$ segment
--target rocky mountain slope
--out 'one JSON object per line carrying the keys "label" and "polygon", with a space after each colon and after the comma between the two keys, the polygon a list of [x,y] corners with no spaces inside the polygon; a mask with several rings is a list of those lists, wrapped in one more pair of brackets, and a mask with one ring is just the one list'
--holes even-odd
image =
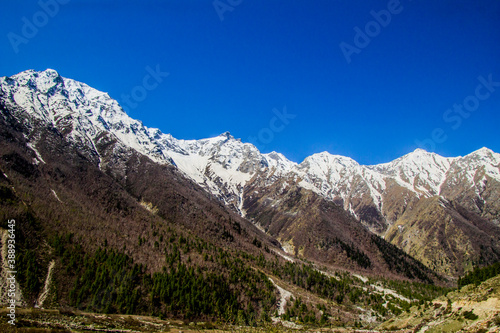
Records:
{"label": "rocky mountain slope", "polygon": [[[179,171],[214,195],[240,215],[245,216],[245,196],[250,185],[258,186],[258,190],[265,194],[265,189],[287,177],[292,177],[290,184],[299,182],[297,175],[289,175],[294,165],[279,154],[262,155],[253,145],[240,142],[227,133],[214,138],[201,140],[178,140],[157,130],[148,128],[127,116],[118,104],[107,95],[78,82],[60,77],[56,71],[48,70],[43,72],[27,71],[11,78],[4,78],[0,83],[3,107],[10,123],[18,122],[24,126],[23,143],[35,158],[34,162],[45,168],[46,160],[54,157],[54,151],[63,157],[62,146],[70,147],[91,163],[94,168],[110,176],[132,196],[157,206],[160,214],[166,215],[162,207],[166,205],[165,200],[170,204],[180,201],[176,197],[169,199],[164,194],[165,189],[173,187],[171,179],[184,183],[178,188],[194,187],[187,179],[175,173]],[[314,215],[314,222],[303,223],[295,220],[295,215],[291,215],[286,227],[276,231],[270,235],[285,240],[304,251],[292,251],[297,255],[342,268],[362,270],[387,267],[379,248],[373,243],[365,241],[373,236],[351,217],[322,196],[309,189],[298,186],[300,193],[318,203],[313,206],[291,202],[295,210],[300,210],[302,218]],[[199,216],[204,216],[213,209],[199,208],[185,211],[191,218],[182,217],[186,224],[202,233],[205,227],[210,230],[214,224],[208,219],[203,223],[195,223]],[[261,204],[252,206],[253,222],[260,227],[264,224],[260,219],[267,210]],[[293,239],[295,234],[312,225],[310,236]],[[233,216],[223,218],[232,223],[250,225],[247,221]],[[199,196],[187,193],[182,196],[199,202]],[[403,271],[393,273],[406,276]],[[63,200],[60,193],[57,198]]]}
{"label": "rocky mountain slope", "polygon": [[[2,235],[8,220],[15,220],[17,288],[18,306],[67,307],[98,312],[145,313],[163,316],[206,318],[235,318],[240,310],[244,321],[258,319],[260,313],[270,313],[277,295],[272,284],[239,257],[240,252],[251,258],[276,258],[264,249],[275,248],[277,242],[260,231],[252,224],[227,208],[199,186],[188,179],[169,162],[157,163],[164,157],[151,158],[130,147],[108,130],[98,115],[86,117],[82,113],[97,113],[103,110],[111,111],[104,95],[86,91],[97,100],[78,97],[87,87],[82,85],[76,88],[59,77],[50,75],[51,85],[44,86],[46,77],[24,82],[35,93],[23,100],[19,91],[6,98],[3,84],[0,101],[0,214]],[[181,280],[184,285],[196,284],[199,288],[179,291],[173,294],[167,282],[179,284]],[[6,238],[1,237],[2,254],[7,253]],[[3,269],[7,256],[1,255]],[[262,247],[252,245],[257,240]],[[5,302],[3,289],[1,303]]]}
{"label": "rocky mountain slope", "polygon": [[[403,305],[382,293],[375,297],[368,291],[371,287],[345,271],[430,283],[439,281],[439,277],[403,251],[372,234],[340,206],[311,190],[298,185],[300,179],[290,172],[292,165],[280,154],[260,154],[253,145],[241,143],[227,133],[215,138],[193,141],[177,140],[128,117],[114,100],[82,83],[63,78],[54,70],[41,72],[29,71],[0,80],[0,227],[4,236],[7,220],[16,219],[16,243],[19,292],[18,305],[68,308],[95,312],[149,314],[160,317],[228,320],[235,323],[252,324],[258,321],[269,322],[279,309],[290,320],[305,323],[354,323],[366,317],[372,322],[395,314],[382,306],[388,302]],[[281,289],[300,296],[284,305]],[[272,194],[285,203],[273,207],[268,200]],[[6,256],[2,255],[0,280],[4,281]],[[407,285],[423,294],[426,286]],[[7,243],[2,236],[2,254],[6,253]],[[277,239],[292,253],[286,255]],[[365,313],[377,313],[375,320]]]}
{"label": "rocky mountain slope", "polygon": [[[392,162],[373,166],[362,166],[350,158],[323,153],[312,155],[299,164],[294,163],[277,153],[261,154],[252,145],[238,141],[226,133],[216,138],[189,142],[190,146],[204,146],[185,155],[167,153],[183,172],[219,197],[242,215],[248,217],[287,244],[293,244],[289,252],[297,253],[300,247],[308,246],[301,240],[304,236],[296,227],[301,224],[292,209],[282,215],[277,225],[261,212],[264,205],[268,211],[280,212],[289,192],[298,189],[308,190],[348,212],[368,230],[383,237],[446,276],[456,276],[475,265],[490,263],[500,259],[499,197],[500,193],[500,155],[484,147],[464,157],[446,158],[419,149]],[[310,206],[304,205],[300,211],[313,219],[316,215]],[[426,210],[440,210],[444,213],[421,219]],[[453,235],[460,235],[455,246],[444,245],[444,239],[453,239]],[[419,237],[413,236],[418,228]],[[440,230],[439,235],[430,233]],[[259,205],[255,205],[257,196]]]}
{"label": "rocky mountain slope", "polygon": [[[348,260],[350,268],[363,269],[363,264],[352,258],[371,258],[370,262],[383,262],[371,242],[366,241],[373,233],[382,236],[441,273],[453,277],[476,264],[491,262],[500,258],[499,236],[500,155],[484,148],[463,157],[446,158],[419,149],[392,162],[373,166],[364,166],[349,158],[330,154],[326,152],[312,155],[299,164],[290,161],[278,153],[263,154],[252,144],[244,143],[227,133],[213,138],[198,140],[179,140],[158,130],[145,127],[141,122],[128,117],[118,104],[106,94],[74,80],[63,78],[52,69],[41,72],[28,71],[0,80],[3,107],[22,124],[33,130],[27,134],[26,143],[39,163],[43,163],[43,147],[47,144],[43,132],[36,129],[38,125],[47,124],[103,172],[109,174],[126,187],[130,171],[140,165],[130,166],[134,152],[147,156],[157,168],[175,169],[208,191],[236,213],[251,220],[281,242],[284,249],[299,256],[319,258],[333,265],[345,265]],[[461,235],[459,244],[445,246],[442,240],[451,235]],[[422,219],[430,205],[443,212]]]}

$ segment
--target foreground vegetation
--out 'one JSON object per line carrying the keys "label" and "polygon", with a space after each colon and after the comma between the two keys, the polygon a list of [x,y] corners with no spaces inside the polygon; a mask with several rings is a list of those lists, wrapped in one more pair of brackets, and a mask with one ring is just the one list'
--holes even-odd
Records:
{"label": "foreground vegetation", "polygon": [[464,276],[459,278],[457,283],[459,288],[471,284],[479,285],[480,283],[500,274],[500,262],[484,267],[477,267],[472,271],[468,273]]}
{"label": "foreground vegetation", "polygon": [[[450,292],[431,301],[412,307],[409,311],[387,321],[379,326],[380,330],[393,330],[408,329],[414,332],[482,332],[500,332],[500,275],[494,273],[499,264],[495,264],[487,267],[475,269],[460,280],[461,288]],[[470,281],[470,284],[464,285],[465,281]],[[487,277],[494,274],[496,275],[487,279]],[[481,278],[486,280],[480,282]]]}
{"label": "foreground vegetation", "polygon": [[5,333],[58,333],[98,331],[111,332],[182,332],[186,333],[197,332],[266,332],[285,333],[303,331],[307,330],[301,330],[291,329],[278,325],[267,324],[260,327],[236,326],[221,322],[214,323],[206,322],[193,322],[178,320],[163,320],[152,316],[121,315],[113,314],[105,315],[80,311],[58,310],[26,309],[18,309],[18,314],[21,319],[13,326],[4,321],[6,310],[0,308],[0,332]]}
{"label": "foreground vegetation", "polygon": [[[44,306],[56,308],[62,305],[73,311],[100,313],[107,315],[118,314],[155,316],[160,319],[180,319],[185,321],[222,322],[233,325],[261,327],[270,324],[277,315],[279,294],[268,276],[283,282],[296,291],[288,301],[280,321],[293,322],[306,327],[350,326],[362,327],[371,322],[379,322],[408,310],[414,304],[422,304],[448,291],[447,289],[428,284],[380,279],[370,279],[364,282],[347,273],[326,274],[310,264],[267,259],[263,254],[253,255],[243,251],[230,252],[194,236],[188,238],[170,229],[164,234],[156,234],[158,247],[164,247],[164,265],[160,271],[153,273],[144,265],[135,263],[125,252],[109,248],[106,241],[93,253],[86,252],[72,234],[56,235],[50,239],[51,257],[56,263],[57,273]],[[45,273],[34,269],[32,264],[36,259],[32,250],[24,249],[21,255],[19,278],[27,297],[39,294]],[[382,288],[389,288],[400,296],[383,293]],[[314,295],[318,298],[312,300],[308,295]],[[65,276],[63,280],[57,276]]]}

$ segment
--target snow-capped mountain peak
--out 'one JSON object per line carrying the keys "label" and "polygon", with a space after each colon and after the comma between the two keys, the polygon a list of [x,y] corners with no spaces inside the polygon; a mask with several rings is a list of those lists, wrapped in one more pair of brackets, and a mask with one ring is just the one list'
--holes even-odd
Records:
{"label": "snow-capped mountain peak", "polygon": [[474,158],[480,160],[498,164],[500,161],[500,154],[496,153],[489,149],[485,147],[483,147],[465,156],[466,157],[470,158]]}
{"label": "snow-capped mountain peak", "polygon": [[434,153],[428,152],[422,149],[416,149],[416,150],[391,162],[367,167],[394,179],[401,185],[419,193],[423,193],[429,195],[435,195],[439,194],[439,189],[446,176],[446,174],[452,163],[455,158],[446,158]]}
{"label": "snow-capped mountain peak", "polygon": [[[100,166],[103,161],[97,148],[99,139],[105,134],[116,138],[118,144],[148,156],[155,162],[173,164],[187,176],[243,214],[243,208],[245,190],[252,182],[264,179],[259,186],[268,186],[282,178],[288,179],[283,184],[293,184],[311,190],[325,198],[339,203],[363,222],[376,220],[380,224],[392,206],[388,202],[398,201],[399,206],[405,207],[414,198],[440,196],[453,198],[458,195],[457,188],[472,188],[478,199],[482,200],[490,179],[500,181],[500,155],[484,147],[463,157],[448,158],[419,149],[387,163],[369,166],[361,165],[351,158],[324,152],[311,155],[298,165],[276,151],[264,155],[252,143],[245,143],[226,132],[211,138],[195,140],[180,140],[155,128],[148,128],[140,121],[130,118],[118,103],[107,94],[80,82],[62,77],[54,70],[48,69],[41,72],[29,70],[10,77],[0,78],[0,99],[19,115],[20,119],[37,120],[55,127],[77,145],[89,147],[92,156]],[[36,138],[30,145],[36,150]]]}
{"label": "snow-capped mountain peak", "polygon": [[81,144],[92,147],[94,155],[99,155],[96,148],[96,139],[101,133],[106,132],[118,138],[122,144],[139,152],[149,156],[154,160],[161,163],[169,163],[170,159],[150,136],[147,129],[142,123],[129,117],[116,101],[111,98],[107,93],[99,91],[83,83],[74,80],[61,77],[56,71],[49,69],[39,72],[32,70],[26,71],[13,76],[0,78],[0,94],[3,98],[4,102],[18,107],[23,112],[27,112],[33,117],[51,125],[70,136],[75,144]]}

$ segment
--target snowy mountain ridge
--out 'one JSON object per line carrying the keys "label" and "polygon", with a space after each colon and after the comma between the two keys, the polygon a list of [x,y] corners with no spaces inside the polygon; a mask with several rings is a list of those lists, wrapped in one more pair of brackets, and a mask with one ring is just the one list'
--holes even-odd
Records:
{"label": "snowy mountain ridge", "polygon": [[[156,162],[175,165],[186,175],[244,215],[245,187],[257,178],[265,179],[268,184],[285,177],[300,187],[311,190],[329,200],[337,202],[362,221],[386,219],[382,224],[392,223],[385,205],[390,201],[399,200],[394,193],[410,198],[405,200],[405,205],[413,198],[440,196],[453,199],[452,188],[463,187],[474,189],[479,199],[490,182],[500,182],[500,155],[486,148],[482,148],[463,157],[448,158],[419,149],[388,163],[367,166],[361,165],[352,159],[324,152],[311,155],[299,164],[291,161],[281,154],[274,152],[263,154],[253,145],[234,138],[228,131],[216,137],[198,140],[180,140],[157,129],[144,126],[140,121],[130,118],[116,101],[107,94],[94,89],[83,83],[62,77],[55,71],[50,69],[40,72],[29,70],[10,77],[0,77],[0,96],[2,101],[37,120],[55,127],[61,132],[71,136],[73,142],[89,147],[100,168],[102,162],[96,144],[96,139],[105,132],[110,133],[124,146],[146,155]],[[35,138],[31,145],[36,151],[36,141],[42,138]]]}

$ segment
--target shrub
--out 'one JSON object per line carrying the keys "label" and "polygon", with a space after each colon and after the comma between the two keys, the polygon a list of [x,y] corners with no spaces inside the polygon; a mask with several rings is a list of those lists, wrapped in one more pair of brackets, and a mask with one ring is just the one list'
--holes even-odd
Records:
{"label": "shrub", "polygon": [[478,319],[478,316],[472,312],[474,311],[472,309],[471,311],[467,311],[463,314],[465,319],[474,320]]}

